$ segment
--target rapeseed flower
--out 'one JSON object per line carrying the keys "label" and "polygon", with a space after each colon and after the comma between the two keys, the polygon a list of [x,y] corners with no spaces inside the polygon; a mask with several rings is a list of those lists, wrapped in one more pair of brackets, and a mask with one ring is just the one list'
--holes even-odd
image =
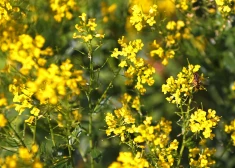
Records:
{"label": "rapeseed flower", "polygon": [[118,158],[117,157],[117,162],[113,162],[109,167],[110,168],[121,168],[119,167],[126,168],[137,168],[135,167],[142,168],[149,167],[149,164],[147,160],[141,157],[141,155],[138,151],[135,157],[132,156],[134,155],[130,152],[120,152]]}
{"label": "rapeseed flower", "polygon": [[122,49],[118,51],[118,48],[115,48],[111,56],[121,60],[119,67],[125,68],[126,66],[126,69],[124,73],[125,77],[127,77],[126,85],[130,85],[134,83],[135,85],[134,87],[143,95],[146,91],[145,87],[144,89],[144,84],[146,83],[150,86],[154,85],[154,80],[152,75],[155,73],[155,70],[151,65],[147,64],[143,58],[139,58],[137,57],[137,53],[142,49],[143,45],[142,41],[139,39],[137,39],[133,41],[131,41],[127,44],[125,41],[124,36],[122,38],[117,41],[121,45]]}
{"label": "rapeseed flower", "polygon": [[[190,64],[187,68],[185,67],[183,67],[182,71],[178,74],[177,75],[177,79],[176,79],[172,76],[170,77],[166,80],[167,84],[163,84],[162,87],[162,91],[164,94],[169,93],[170,95],[170,96],[166,98],[169,102],[176,104],[180,104],[184,100],[193,93],[193,92],[198,90],[197,85],[196,87],[193,83],[194,79],[194,74],[198,72],[200,68],[200,65],[195,65],[195,66]],[[200,75],[198,80],[202,80],[203,78],[203,74]],[[200,85],[199,90],[205,90],[205,88],[201,86]]]}
{"label": "rapeseed flower", "polygon": [[199,109],[192,114],[191,113],[190,123],[189,125],[191,130],[193,133],[197,133],[201,131],[204,133],[202,133],[204,137],[204,138],[208,138],[213,139],[214,135],[215,136],[212,132],[212,128],[213,128],[217,125],[220,120],[221,119],[217,116],[216,115],[216,111],[211,109],[208,110],[208,114],[207,112],[202,110],[203,109]]}
{"label": "rapeseed flower", "polygon": [[234,147],[235,145],[235,120],[232,120],[229,125],[225,125],[225,128],[224,129],[226,133],[231,134],[231,139]]}
{"label": "rapeseed flower", "polygon": [[143,27],[145,27],[146,22],[149,26],[154,26],[152,25],[156,24],[155,16],[157,15],[157,5],[155,5],[151,6],[148,13],[144,13],[144,11],[143,11],[141,6],[135,5],[131,8],[132,10],[132,16],[130,18],[130,22],[133,26],[134,25],[137,30],[137,31],[141,31]]}

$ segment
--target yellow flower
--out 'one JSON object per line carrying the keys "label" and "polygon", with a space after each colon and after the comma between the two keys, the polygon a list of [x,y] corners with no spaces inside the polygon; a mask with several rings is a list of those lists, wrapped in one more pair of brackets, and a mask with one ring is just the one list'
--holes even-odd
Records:
{"label": "yellow flower", "polygon": [[216,150],[215,149],[203,148],[202,149],[196,148],[191,148],[190,150],[189,148],[189,153],[190,163],[189,161],[190,166],[195,167],[203,168],[206,167],[210,167],[215,164],[215,162],[211,157],[215,154]]}
{"label": "yellow flower", "polygon": [[143,10],[142,12],[142,7],[140,7],[139,5],[135,5],[131,8],[132,10],[132,16],[130,18],[130,23],[136,27],[137,31],[141,31],[144,26],[145,28],[145,22],[148,23],[149,26],[154,26],[152,25],[156,24],[156,22],[154,17],[156,16],[157,12],[157,5],[155,5],[151,6],[148,12],[148,14],[145,14]]}
{"label": "yellow flower", "polygon": [[33,168],[43,168],[43,164],[39,161],[35,161],[33,164]]}
{"label": "yellow flower", "polygon": [[38,48],[42,48],[45,42],[45,40],[43,36],[39,35],[38,34],[35,38],[35,43]]}
{"label": "yellow flower", "polygon": [[[169,102],[177,104],[179,104],[181,103],[183,99],[187,98],[191,93],[197,89],[193,84],[194,77],[194,73],[198,72],[200,67],[200,65],[195,65],[195,66],[190,64],[189,66],[188,64],[188,68],[183,67],[182,71],[178,74],[177,75],[177,79],[174,79],[172,76],[167,79],[165,84],[162,85],[162,91],[164,94],[169,93],[170,93],[170,96],[166,98]],[[200,90],[205,90],[204,87],[200,87],[199,91]]]}
{"label": "yellow flower", "polygon": [[181,30],[180,29],[185,26],[185,24],[182,20],[178,20],[177,23],[177,30]]}
{"label": "yellow flower", "polygon": [[33,108],[30,112],[32,115],[37,116],[38,116],[38,115],[40,111],[38,108],[34,107]]}
{"label": "yellow flower", "polygon": [[198,132],[203,131],[203,134],[205,138],[210,138],[211,140],[214,136],[215,135],[211,133],[213,128],[217,125],[220,119],[219,117],[214,114],[216,114],[215,110],[211,110],[211,109],[208,110],[208,114],[204,111],[201,109],[199,109],[191,115],[190,122],[189,126],[190,126],[192,132]]}
{"label": "yellow flower", "polygon": [[32,156],[32,155],[28,150],[28,149],[24,147],[20,147],[19,150],[19,157],[24,160],[31,160]]}
{"label": "yellow flower", "polygon": [[87,17],[86,13],[82,13],[82,14],[83,15],[79,16],[82,20],[84,22],[86,22],[86,15]]}
{"label": "yellow flower", "polygon": [[88,23],[86,19],[86,14],[84,13],[83,12],[81,16],[78,16],[81,18],[82,22],[79,22],[81,23],[75,25],[75,27],[79,33],[80,34],[75,33],[73,34],[73,38],[78,38],[83,39],[86,44],[89,40],[90,41],[95,38],[104,38],[104,35],[102,34],[96,33],[95,30],[97,26],[96,21],[95,23],[95,18],[92,18],[88,19]]}
{"label": "yellow flower", "polygon": [[55,13],[54,18],[57,22],[61,22],[63,20],[61,19],[65,17],[70,20],[72,17],[72,13],[69,11],[73,10],[73,9],[76,5],[75,1],[73,0],[63,1],[65,0],[50,0],[50,6],[53,12],[54,11]]}
{"label": "yellow flower", "polygon": [[30,116],[29,118],[25,120],[26,123],[30,125],[32,124],[35,118],[34,116]]}
{"label": "yellow flower", "polygon": [[[155,72],[155,69],[151,66],[145,62],[143,58],[138,58],[137,55],[138,51],[139,51],[143,48],[143,44],[141,40],[137,39],[128,43],[129,44],[125,43],[124,36],[122,38],[118,40],[118,42],[121,46],[122,48],[120,52],[116,47],[114,50],[111,56],[121,60],[121,63],[118,65],[121,67],[127,67],[127,69],[124,73],[125,75],[128,79],[125,84],[133,84],[133,80],[135,82],[135,86],[134,87],[143,95],[146,91],[143,84],[147,83],[150,86],[154,84],[154,81],[152,76]],[[124,57],[123,58],[123,59],[120,58]]]}
{"label": "yellow flower", "polygon": [[169,148],[173,150],[177,150],[178,149],[178,145],[179,143],[176,139],[170,143],[170,147]]}
{"label": "yellow flower", "polygon": [[170,30],[174,30],[176,26],[176,25],[175,21],[169,21],[166,26],[167,29]]}
{"label": "yellow flower", "polygon": [[233,146],[235,146],[235,120],[232,120],[230,123],[230,125],[225,125],[225,128],[224,129],[226,133],[230,134],[231,132],[231,139],[233,143]]}
{"label": "yellow flower", "polygon": [[2,114],[0,114],[0,127],[4,127],[6,125],[7,121],[4,115]]}
{"label": "yellow flower", "polygon": [[89,19],[88,22],[87,26],[89,27],[91,31],[95,31],[95,29],[97,25],[95,22],[95,18],[91,18],[93,19]]}
{"label": "yellow flower", "polygon": [[18,159],[16,154],[15,154],[11,156],[7,156],[5,162],[5,164],[6,168],[17,168],[18,166],[17,165],[17,161]]}
{"label": "yellow flower", "polygon": [[119,165],[119,167],[132,168],[137,168],[135,167],[142,168],[149,167],[149,165],[148,161],[143,158],[141,158],[141,156],[139,152],[137,153],[135,157],[133,157],[132,153],[128,152],[120,152],[118,157],[117,160],[119,162],[114,162],[108,167],[111,168],[118,168]]}
{"label": "yellow flower", "polygon": [[33,153],[37,153],[38,151],[38,145],[34,144],[33,144],[31,148],[31,150]]}

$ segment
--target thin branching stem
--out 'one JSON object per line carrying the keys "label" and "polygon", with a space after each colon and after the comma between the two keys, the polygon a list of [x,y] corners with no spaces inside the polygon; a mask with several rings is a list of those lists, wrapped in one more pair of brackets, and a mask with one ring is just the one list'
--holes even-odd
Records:
{"label": "thin branching stem", "polygon": [[16,137],[20,142],[22,146],[26,148],[26,145],[20,136],[12,126],[10,122],[8,121],[9,124],[8,125],[10,129],[14,132],[14,134]]}
{"label": "thin branching stem", "polygon": [[187,140],[187,136],[189,123],[190,111],[191,111],[190,106],[192,101],[192,97],[190,96],[188,100],[188,104],[186,104],[187,108],[186,114],[183,109],[183,105],[181,103],[180,105],[180,109],[182,113],[182,118],[183,122],[182,126],[182,130],[181,134],[183,135],[182,142],[179,154],[179,157],[177,163],[177,167],[181,167],[180,166],[182,160],[183,154]]}
{"label": "thin branching stem", "polygon": [[33,132],[33,144],[37,143],[36,142],[36,135],[37,121],[37,116],[35,119],[35,124]]}
{"label": "thin branching stem", "polygon": [[93,168],[94,168],[94,160],[92,156],[93,144],[92,128],[93,126],[93,116],[92,116],[94,111],[92,107],[91,92],[92,94],[93,89],[94,73],[93,57],[92,52],[92,47],[91,43],[88,43],[87,45],[89,53],[88,51],[88,57],[90,61],[89,68],[90,77],[89,82],[89,87],[87,95],[89,110],[89,124],[88,129],[89,139],[90,153],[91,151],[90,156],[90,167]]}
{"label": "thin branching stem", "polygon": [[49,127],[51,138],[51,139],[53,146],[57,146],[55,144],[54,136],[54,133],[50,123],[51,118],[50,120],[50,114],[47,114],[47,118],[46,116]]}
{"label": "thin branching stem", "polygon": [[117,77],[120,72],[121,68],[119,68],[119,70],[115,73],[113,78],[110,82],[106,89],[98,100],[95,106],[94,111],[96,111],[100,104],[103,100],[106,95],[106,94],[111,87],[112,89],[113,82],[116,77]]}

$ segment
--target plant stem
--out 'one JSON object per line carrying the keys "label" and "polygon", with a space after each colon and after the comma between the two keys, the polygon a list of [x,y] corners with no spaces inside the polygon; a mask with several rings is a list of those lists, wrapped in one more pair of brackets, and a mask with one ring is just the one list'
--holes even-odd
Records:
{"label": "plant stem", "polygon": [[35,123],[33,135],[33,144],[35,144],[36,140],[36,129],[37,121],[37,117],[35,117]]}
{"label": "plant stem", "polygon": [[182,130],[181,134],[183,135],[182,144],[180,150],[179,157],[177,163],[177,167],[179,167],[181,162],[182,157],[184,149],[185,145],[184,147],[185,141],[185,116],[184,111],[181,103],[180,106],[182,117],[183,122],[182,129]]}
{"label": "plant stem", "polygon": [[90,59],[89,70],[90,75],[89,86],[87,97],[88,101],[89,111],[89,123],[88,130],[89,138],[90,154],[90,164],[91,168],[94,168],[94,161],[92,155],[93,145],[93,141],[92,130],[93,120],[92,116],[94,111],[92,107],[92,105],[91,94],[93,90],[92,86],[93,88],[94,74],[93,60],[92,51],[92,47],[91,43],[88,43],[87,48],[88,46],[88,58]]}
{"label": "plant stem", "polygon": [[229,142],[226,146],[224,151],[223,152],[220,156],[219,158],[221,159],[226,152],[227,152],[229,148],[232,143],[232,141],[229,141]]}
{"label": "plant stem", "polygon": [[179,157],[177,163],[177,167],[179,167],[182,159],[183,154],[185,147],[185,145],[187,140],[186,139],[188,131],[187,130],[189,124],[190,110],[190,106],[192,101],[192,97],[190,95],[189,100],[187,106],[187,110],[185,114],[182,106],[182,104],[180,104],[180,108],[181,110],[183,123],[182,128],[182,136],[183,134],[182,144],[180,150]]}
{"label": "plant stem", "polygon": [[18,140],[19,140],[22,146],[26,148],[26,145],[17,132],[12,126],[10,122],[8,120],[9,126],[9,127],[14,133],[14,134]]}
{"label": "plant stem", "polygon": [[70,140],[71,140],[69,135],[70,135],[69,125],[68,124],[66,125],[67,137],[68,149],[69,155],[69,159],[72,165],[72,167],[75,167],[72,156],[72,150],[70,149],[72,149]]}
{"label": "plant stem", "polygon": [[92,133],[92,123],[93,125],[92,120],[92,113],[90,113],[89,116],[89,131],[88,129],[89,133],[89,144],[91,151],[90,150],[91,153],[90,154],[91,168],[94,168],[94,162],[91,152],[92,154],[93,144],[93,140],[92,136],[93,138]]}
{"label": "plant stem", "polygon": [[51,138],[53,146],[55,146],[54,135],[53,130],[50,123],[50,114],[47,114],[47,118],[46,116],[48,122],[50,133],[51,134]]}
{"label": "plant stem", "polygon": [[121,69],[120,67],[119,70],[115,73],[113,78],[110,82],[106,89],[98,100],[95,106],[94,111],[96,111],[96,110],[99,106],[101,102],[104,98],[109,89],[111,88],[114,80],[118,75]]}
{"label": "plant stem", "polygon": [[[177,162],[177,167],[179,167],[181,162],[182,157],[184,150],[185,146],[186,134],[183,134],[183,138],[181,147],[178,161]],[[182,130],[182,132],[183,132],[183,131]]]}

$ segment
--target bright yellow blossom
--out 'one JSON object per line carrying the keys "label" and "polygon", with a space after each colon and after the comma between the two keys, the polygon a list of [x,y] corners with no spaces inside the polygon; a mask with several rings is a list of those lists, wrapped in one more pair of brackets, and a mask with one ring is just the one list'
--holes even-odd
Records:
{"label": "bright yellow blossom", "polygon": [[117,162],[113,162],[109,167],[110,168],[121,168],[119,167],[126,168],[137,168],[135,167],[142,168],[149,167],[149,164],[147,160],[143,158],[141,158],[139,151],[134,158],[132,154],[133,153],[127,152],[120,152],[118,158],[117,157]]}
{"label": "bright yellow blossom", "polygon": [[170,30],[174,30],[176,26],[176,25],[175,21],[169,21],[166,26],[167,29]]}
{"label": "bright yellow blossom", "polygon": [[[177,75],[177,79],[174,79],[172,76],[167,79],[167,84],[163,84],[162,87],[162,91],[164,94],[169,93],[170,93],[171,96],[167,97],[166,99],[170,102],[177,104],[179,104],[183,101],[181,100],[184,99],[191,94],[192,94],[193,91],[197,90],[193,84],[194,77],[194,73],[198,72],[200,67],[200,65],[195,65],[195,66],[190,64],[189,66],[188,64],[188,68],[183,67],[182,72],[181,72]],[[205,88],[201,87],[198,89],[202,90]],[[204,77],[201,74],[200,78]]]}
{"label": "bright yellow blossom", "polygon": [[155,73],[155,69],[150,65],[146,63],[145,62],[143,58],[138,58],[137,55],[138,51],[142,50],[143,45],[142,41],[139,39],[132,41],[127,44],[125,41],[124,36],[122,38],[118,40],[118,42],[121,46],[123,48],[119,51],[116,47],[114,50],[111,56],[117,58],[117,59],[122,58],[120,63],[119,66],[123,68],[127,66],[127,70],[124,73],[128,80],[126,82],[127,85],[131,85],[131,84],[135,83],[135,88],[143,95],[146,91],[145,87],[144,89],[144,84],[149,84],[147,85],[151,86],[155,83],[154,82],[152,75]]}
{"label": "bright yellow blossom", "polygon": [[97,20],[95,18],[91,18],[87,20],[87,16],[86,13],[82,13],[81,17],[80,15],[79,17],[80,17],[82,21],[78,24],[75,25],[75,27],[78,32],[78,34],[76,33],[73,34],[73,38],[78,38],[83,40],[87,43],[89,41],[90,41],[95,38],[100,38],[100,39],[104,38],[104,35],[96,32],[95,30],[96,30],[97,25],[95,21]]}
{"label": "bright yellow blossom", "polygon": [[230,123],[230,125],[225,125],[225,128],[224,129],[226,133],[231,134],[231,139],[233,143],[233,146],[235,146],[235,120],[232,120]]}
{"label": "bright yellow blossom", "polygon": [[142,11],[142,7],[137,5],[135,5],[131,8],[132,10],[132,16],[130,18],[130,23],[133,25],[135,25],[135,29],[136,27],[137,31],[141,31],[144,26],[145,28],[145,22],[148,23],[149,26],[154,26],[152,25],[156,24],[155,17],[157,14],[157,5],[154,5],[150,7],[148,14],[144,13],[144,11]]}
{"label": "bright yellow blossom", "polygon": [[213,133],[212,135],[212,128],[213,128],[217,125],[220,120],[220,118],[219,117],[214,114],[216,114],[215,110],[213,110],[209,109],[208,112],[201,110],[203,109],[199,109],[191,115],[190,122],[189,127],[190,125],[191,130],[193,133],[203,131],[203,135],[206,139],[207,138],[213,139],[214,135]]}
{"label": "bright yellow blossom", "polygon": [[0,114],[0,128],[5,126],[7,122],[7,121],[4,115],[2,114]]}
{"label": "bright yellow blossom", "polygon": [[19,150],[19,157],[24,160],[28,161],[31,160],[31,159],[33,155],[29,152],[27,148],[23,147],[20,147]]}
{"label": "bright yellow blossom", "polygon": [[214,161],[211,157],[215,154],[216,150],[215,149],[211,149],[207,148],[203,149],[196,148],[193,148],[189,149],[189,155],[190,161],[189,163],[191,167],[204,168],[208,168],[212,167],[215,163],[215,159]]}
{"label": "bright yellow blossom", "polygon": [[71,20],[73,15],[72,16],[71,10],[76,6],[76,2],[73,0],[50,0],[50,6],[53,12],[54,11],[55,13],[54,18],[57,22],[61,22],[63,18],[68,18],[66,19]]}

